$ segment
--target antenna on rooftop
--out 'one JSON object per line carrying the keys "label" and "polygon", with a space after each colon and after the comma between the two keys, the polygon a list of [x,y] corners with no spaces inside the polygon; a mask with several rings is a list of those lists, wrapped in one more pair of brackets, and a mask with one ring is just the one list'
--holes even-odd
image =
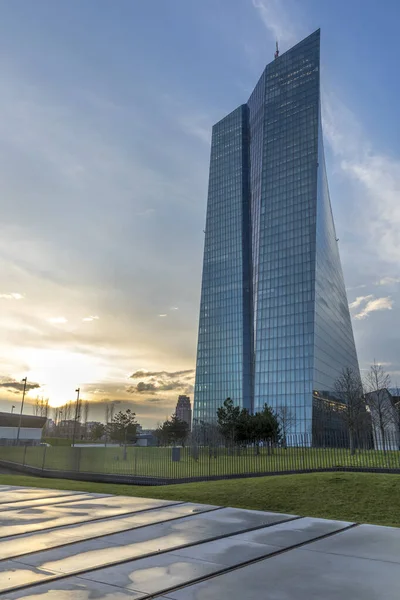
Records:
{"label": "antenna on rooftop", "polygon": [[279,55],[279,52],[278,41],[276,41],[276,50],[274,56],[275,59],[277,59]]}

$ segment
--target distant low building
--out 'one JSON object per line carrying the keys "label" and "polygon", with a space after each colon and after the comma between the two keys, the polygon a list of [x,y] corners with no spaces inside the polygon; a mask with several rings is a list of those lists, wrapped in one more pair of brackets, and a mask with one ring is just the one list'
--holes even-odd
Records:
{"label": "distant low building", "polygon": [[57,427],[57,436],[64,438],[73,438],[75,433],[75,440],[84,439],[85,429],[84,425],[79,422],[72,419],[66,420],[61,420]]}
{"label": "distant low building", "polygon": [[366,398],[369,408],[371,416],[374,442],[374,447],[379,450],[400,450],[400,390],[393,388],[377,390],[366,394]]}
{"label": "distant low building", "polygon": [[20,445],[38,445],[41,441],[43,429],[46,423],[46,417],[42,417],[29,415],[22,415],[21,421],[19,414],[0,412],[0,445],[11,445],[15,444],[18,437],[18,429],[20,425],[19,442]]}
{"label": "distant low building", "polygon": [[179,395],[178,400],[175,412],[177,418],[185,422],[189,425],[189,429],[191,430],[192,416],[192,411],[190,399],[187,395]]}

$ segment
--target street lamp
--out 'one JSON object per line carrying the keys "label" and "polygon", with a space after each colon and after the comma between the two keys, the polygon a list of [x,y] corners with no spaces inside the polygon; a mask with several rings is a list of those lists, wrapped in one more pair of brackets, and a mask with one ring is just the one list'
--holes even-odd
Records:
{"label": "street lamp", "polygon": [[79,406],[80,392],[80,388],[78,388],[75,390],[77,394],[76,406],[75,411],[75,418],[74,422],[73,435],[72,446],[76,445],[75,444],[76,429],[77,421],[79,414]]}
{"label": "street lamp", "polygon": [[17,434],[16,443],[17,446],[19,444],[20,432],[21,427],[22,423],[22,418],[24,403],[25,396],[27,383],[27,377],[26,377],[22,379],[23,384],[24,383],[22,400],[21,407],[19,423]]}

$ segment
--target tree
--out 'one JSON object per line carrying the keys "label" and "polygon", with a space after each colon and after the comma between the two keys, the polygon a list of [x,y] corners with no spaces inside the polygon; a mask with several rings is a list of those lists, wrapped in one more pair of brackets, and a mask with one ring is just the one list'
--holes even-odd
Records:
{"label": "tree", "polygon": [[351,455],[355,455],[357,433],[364,428],[367,420],[367,416],[362,383],[359,374],[350,367],[345,367],[340,376],[335,383],[335,391],[338,398],[341,402],[340,409],[340,414],[346,425],[348,431],[350,451]]}
{"label": "tree", "polygon": [[223,406],[217,409],[217,420],[220,431],[226,442],[233,444],[237,442],[237,436],[239,428],[239,424],[241,417],[241,411],[240,407],[234,405],[232,399],[228,397],[224,402]]}
{"label": "tree", "polygon": [[91,429],[90,438],[92,441],[96,441],[100,439],[104,436],[106,429],[105,425],[104,424],[100,422],[96,422],[92,427]]}
{"label": "tree", "polygon": [[229,444],[234,444],[252,442],[257,444],[261,441],[278,441],[280,434],[280,428],[278,420],[271,408],[265,405],[263,410],[252,415],[247,409],[234,406],[233,401],[228,397],[222,406],[217,410],[218,423],[220,431],[225,440]]}
{"label": "tree", "polygon": [[265,404],[263,410],[254,414],[250,418],[250,428],[251,440],[257,443],[261,441],[266,441],[269,443],[278,442],[281,436],[280,426],[277,415],[274,412],[267,404]]}
{"label": "tree", "polygon": [[174,414],[168,419],[160,426],[156,430],[155,434],[157,438],[161,444],[166,445],[172,444],[175,445],[180,444],[184,445],[189,433],[189,426],[186,422],[181,420]]}
{"label": "tree", "polygon": [[375,438],[377,433],[381,440],[382,448],[386,453],[387,443],[387,429],[394,421],[394,411],[387,391],[390,386],[390,376],[386,373],[381,364],[377,364],[375,360],[365,377],[364,383],[367,396],[367,402],[371,412],[372,422],[375,432]]}
{"label": "tree", "polygon": [[279,423],[283,441],[283,444],[286,449],[287,446],[287,436],[292,432],[294,427],[296,423],[296,417],[294,411],[288,406],[281,406],[277,408],[276,416]]}
{"label": "tree", "polygon": [[136,414],[129,409],[124,412],[120,410],[112,419],[111,423],[108,424],[109,439],[122,443],[135,443],[137,439],[137,433],[138,423],[136,420]]}
{"label": "tree", "polygon": [[219,426],[216,422],[208,422],[201,420],[193,419],[193,425],[191,435],[191,439],[194,444],[200,446],[208,446],[219,445],[223,440]]}
{"label": "tree", "polygon": [[173,444],[180,444],[184,445],[189,433],[189,426],[187,422],[180,419],[174,414],[169,421],[170,438]]}

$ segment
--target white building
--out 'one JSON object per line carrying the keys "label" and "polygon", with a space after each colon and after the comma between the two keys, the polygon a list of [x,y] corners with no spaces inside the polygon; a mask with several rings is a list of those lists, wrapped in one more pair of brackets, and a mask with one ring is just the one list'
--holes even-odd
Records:
{"label": "white building", "polygon": [[[20,432],[19,437],[19,443],[26,445],[38,445],[41,441],[43,428],[46,423],[46,419],[47,418],[29,415],[22,415]],[[20,414],[0,412],[0,445],[11,445],[16,442],[18,435],[18,430],[20,422]]]}

